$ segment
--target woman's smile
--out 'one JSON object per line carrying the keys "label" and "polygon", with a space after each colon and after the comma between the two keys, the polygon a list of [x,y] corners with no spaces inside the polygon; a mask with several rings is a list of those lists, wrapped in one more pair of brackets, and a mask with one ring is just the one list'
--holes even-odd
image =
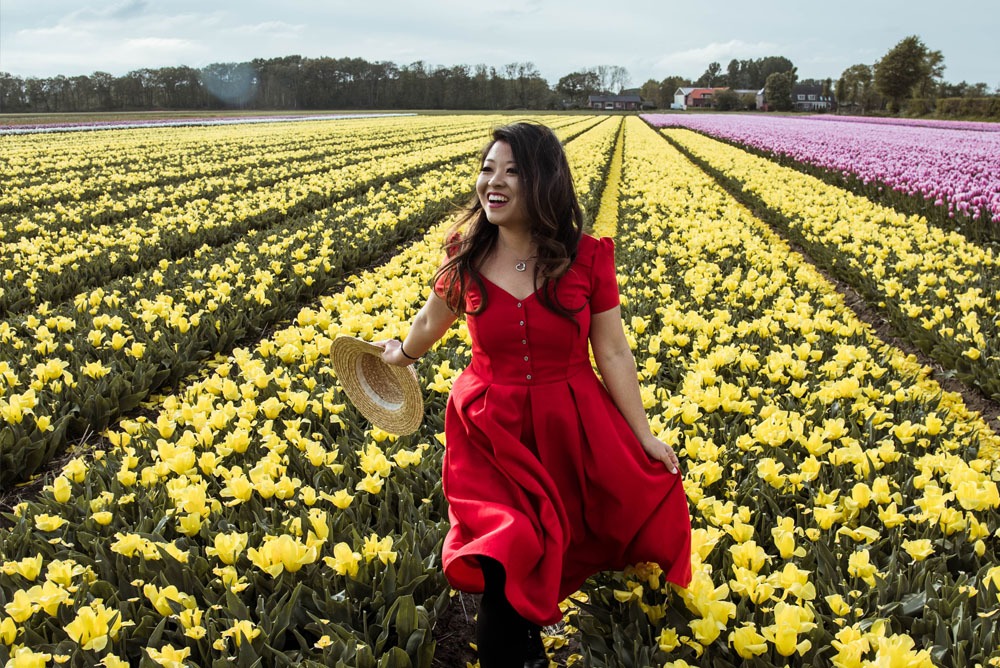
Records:
{"label": "woman's smile", "polygon": [[496,141],[486,155],[476,183],[477,196],[489,222],[508,228],[528,225],[527,209],[519,197],[522,186],[518,169],[510,145],[503,141]]}

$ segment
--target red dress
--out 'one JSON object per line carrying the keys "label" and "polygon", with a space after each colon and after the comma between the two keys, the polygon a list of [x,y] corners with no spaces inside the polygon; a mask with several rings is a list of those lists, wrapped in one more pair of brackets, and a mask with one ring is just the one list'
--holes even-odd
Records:
{"label": "red dress", "polygon": [[[669,581],[686,587],[690,580],[690,519],[680,474],[671,474],[663,463],[650,460],[591,366],[588,343],[590,316],[619,305],[612,240],[583,236],[575,262],[559,283],[560,303],[573,310],[583,306],[572,321],[547,309],[534,294],[521,301],[484,278],[489,303],[481,314],[466,316],[473,346],[470,364],[453,383],[446,414],[443,490],[449,505],[450,528],[443,546],[443,571],[453,588],[477,594],[485,585],[476,555],[492,556],[506,568],[506,598],[525,619],[546,626],[562,619],[558,603],[577,590],[589,576],[603,570],[619,570],[641,561],[658,562]],[[482,297],[473,282],[467,293],[467,310],[475,310]]]}

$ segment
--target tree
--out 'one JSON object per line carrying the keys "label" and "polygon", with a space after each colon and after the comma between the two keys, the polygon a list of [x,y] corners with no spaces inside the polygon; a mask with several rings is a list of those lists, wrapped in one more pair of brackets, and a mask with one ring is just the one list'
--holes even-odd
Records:
{"label": "tree", "polygon": [[601,83],[596,73],[590,69],[564,75],[556,85],[556,91],[566,100],[580,105],[584,104],[589,96],[599,94],[601,90]]}
{"label": "tree", "polygon": [[874,71],[875,86],[881,93],[890,99],[890,111],[897,114],[901,107],[902,100],[912,95],[922,85],[927,86],[932,85],[935,74],[939,77],[943,69],[943,56],[938,52],[931,52],[917,36],[911,35],[900,41],[876,64]]}
{"label": "tree", "polygon": [[788,111],[793,109],[792,93],[796,78],[795,70],[787,72],[777,72],[769,75],[765,83],[765,99],[769,109],[779,111]]}
{"label": "tree", "polygon": [[23,81],[19,78],[7,72],[0,72],[0,112],[13,112],[22,111],[30,108],[26,93],[26,88]]}
{"label": "tree", "polygon": [[629,84],[630,80],[630,76],[624,67],[613,65],[600,65],[592,69],[599,82],[600,92],[607,94],[617,94]]}
{"label": "tree", "polygon": [[721,111],[728,111],[738,109],[741,103],[740,97],[735,91],[731,89],[722,90],[715,94],[714,99],[714,106]]}
{"label": "tree", "polygon": [[663,79],[660,83],[662,106],[668,109],[674,102],[677,89],[683,87],[690,86],[692,82],[687,78],[676,75],[672,75]]}
{"label": "tree", "polygon": [[836,98],[840,106],[848,108],[855,107],[862,114],[876,107],[879,101],[879,97],[874,86],[874,75],[871,67],[864,64],[856,64],[845,69],[836,85]]}
{"label": "tree", "polygon": [[755,86],[754,82],[755,72],[757,68],[755,62],[750,60],[740,60],[732,59],[727,68],[727,82],[730,87],[737,90],[759,89],[762,86]]}
{"label": "tree", "polygon": [[721,65],[717,62],[711,62],[704,73],[695,81],[695,85],[701,87],[714,87],[721,84],[722,77],[721,72]]}
{"label": "tree", "polygon": [[639,93],[642,99],[650,101],[658,108],[662,108],[664,106],[661,100],[661,91],[659,83],[653,79],[648,79],[640,88]]}
{"label": "tree", "polygon": [[774,73],[781,73],[793,71],[796,69],[792,62],[788,58],[781,56],[769,56],[759,60],[757,64],[757,77],[753,82],[753,88],[761,89],[765,87],[767,78]]}

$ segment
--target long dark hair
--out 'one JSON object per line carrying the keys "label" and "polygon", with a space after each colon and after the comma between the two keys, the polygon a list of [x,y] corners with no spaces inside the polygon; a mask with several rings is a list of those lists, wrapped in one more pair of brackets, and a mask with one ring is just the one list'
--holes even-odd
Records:
{"label": "long dark hair", "polygon": [[[572,318],[573,312],[559,303],[556,293],[559,278],[563,276],[575,259],[584,226],[583,213],[579,205],[569,165],[561,143],[551,129],[539,123],[519,122],[494,129],[491,142],[484,148],[480,156],[481,165],[495,143],[502,140],[509,145],[518,168],[518,176],[531,224],[532,239],[538,248],[533,281],[538,288],[538,297],[544,306],[565,317]],[[479,287],[483,299],[472,315],[482,313],[487,303],[485,286],[477,269],[498,244],[499,228],[489,222],[478,197],[475,193],[448,235],[445,247],[449,259],[438,271],[435,281],[442,278],[449,307],[458,314],[465,313],[465,298],[471,280]]]}

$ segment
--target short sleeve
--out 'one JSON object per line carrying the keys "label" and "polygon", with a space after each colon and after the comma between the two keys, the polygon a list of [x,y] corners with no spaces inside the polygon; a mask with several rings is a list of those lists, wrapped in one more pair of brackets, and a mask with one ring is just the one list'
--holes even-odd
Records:
{"label": "short sleeve", "polygon": [[614,256],[614,241],[608,237],[603,237],[597,240],[597,246],[591,271],[591,294],[590,301],[591,313],[599,313],[613,308],[620,303]]}

